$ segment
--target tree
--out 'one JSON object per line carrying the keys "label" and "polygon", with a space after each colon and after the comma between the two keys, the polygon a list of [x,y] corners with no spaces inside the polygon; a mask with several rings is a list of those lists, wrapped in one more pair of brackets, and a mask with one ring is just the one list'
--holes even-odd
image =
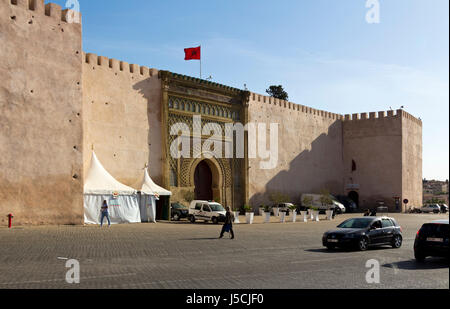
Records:
{"label": "tree", "polygon": [[282,85],[277,86],[273,85],[266,90],[266,91],[270,96],[279,99],[284,100],[288,100],[289,97],[287,92],[284,90]]}
{"label": "tree", "polygon": [[269,194],[269,200],[275,204],[287,203],[290,201],[290,197],[288,195],[280,193],[281,192],[273,192]]}
{"label": "tree", "polygon": [[305,196],[302,201],[302,206],[306,208],[310,208],[312,207],[313,199],[313,198],[309,196]]}
{"label": "tree", "polygon": [[433,198],[432,199],[427,201],[426,203],[429,204],[443,204],[446,202],[435,197]]}
{"label": "tree", "polygon": [[322,189],[321,191],[321,195],[320,199],[322,206],[327,206],[332,205],[333,201],[330,196],[330,192],[326,189]]}
{"label": "tree", "polygon": [[189,203],[190,203],[195,199],[195,195],[194,192],[190,191],[185,191],[183,195],[183,198]]}
{"label": "tree", "polygon": [[244,211],[247,213],[252,211],[253,209],[251,205],[245,204],[243,207]]}

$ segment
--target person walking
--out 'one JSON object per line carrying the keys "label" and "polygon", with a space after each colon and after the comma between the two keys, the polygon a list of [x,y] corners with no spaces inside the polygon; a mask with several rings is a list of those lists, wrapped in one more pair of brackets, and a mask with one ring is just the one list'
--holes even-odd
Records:
{"label": "person walking", "polygon": [[105,217],[107,218],[108,223],[108,227],[112,226],[111,225],[110,217],[109,216],[108,205],[106,200],[104,200],[101,209],[101,227],[103,226],[103,222]]}
{"label": "person walking", "polygon": [[225,222],[222,228],[221,234],[220,235],[220,239],[223,238],[225,232],[230,232],[231,236],[231,239],[234,239],[235,236],[234,235],[233,226],[234,216],[232,212],[231,211],[230,207],[226,207],[226,215]]}

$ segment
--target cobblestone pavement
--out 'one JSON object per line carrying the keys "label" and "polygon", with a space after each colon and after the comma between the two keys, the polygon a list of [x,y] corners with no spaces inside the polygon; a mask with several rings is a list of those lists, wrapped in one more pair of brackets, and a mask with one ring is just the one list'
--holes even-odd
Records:
{"label": "cobblestone pavement", "polygon": [[[362,252],[337,250],[330,252],[323,248],[321,242],[322,234],[352,215],[339,216],[333,221],[298,223],[280,223],[262,224],[262,219],[257,216],[254,225],[239,224],[235,226],[236,239],[217,239],[221,226],[199,223],[193,225],[187,222],[125,225],[100,228],[96,226],[20,227],[10,229],[0,227],[0,288],[121,288],[244,289],[288,288],[449,288],[449,262],[445,259],[430,258],[424,265],[414,263],[412,248],[416,232],[424,222],[449,216],[444,215],[417,215],[393,214],[403,228],[404,242],[402,249],[393,249],[389,247]],[[366,284],[366,262],[370,259],[377,259],[381,266],[381,283],[373,285]],[[82,275],[80,284],[68,284],[65,280],[67,269],[65,265],[67,259],[78,259]]]}

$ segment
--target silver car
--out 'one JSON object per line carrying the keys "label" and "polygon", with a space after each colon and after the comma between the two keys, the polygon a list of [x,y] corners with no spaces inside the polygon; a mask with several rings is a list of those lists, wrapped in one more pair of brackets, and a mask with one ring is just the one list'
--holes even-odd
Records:
{"label": "silver car", "polygon": [[437,204],[431,204],[422,207],[421,210],[424,213],[433,213],[437,214],[441,212],[441,209],[439,205]]}

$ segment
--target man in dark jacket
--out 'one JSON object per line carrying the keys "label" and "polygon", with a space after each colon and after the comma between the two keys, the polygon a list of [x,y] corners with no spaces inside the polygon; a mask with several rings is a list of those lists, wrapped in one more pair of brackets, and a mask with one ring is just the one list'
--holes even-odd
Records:
{"label": "man in dark jacket", "polygon": [[221,233],[220,238],[223,238],[225,232],[230,232],[231,234],[231,239],[234,239],[234,233],[233,228],[234,216],[232,212],[231,211],[230,207],[226,207],[227,213],[226,211],[226,216],[224,225],[223,225]]}

